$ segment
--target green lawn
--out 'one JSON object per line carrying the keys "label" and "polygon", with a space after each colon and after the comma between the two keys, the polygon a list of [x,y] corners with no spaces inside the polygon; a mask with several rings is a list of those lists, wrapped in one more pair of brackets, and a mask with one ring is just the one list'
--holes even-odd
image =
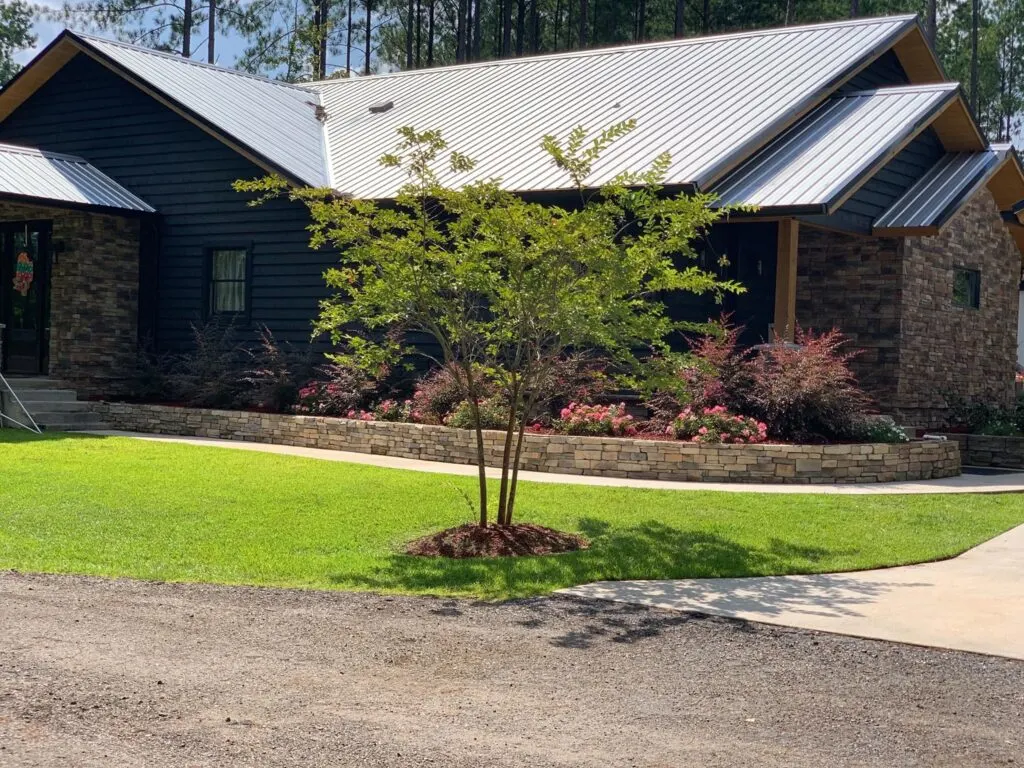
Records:
{"label": "green lawn", "polygon": [[755,575],[850,570],[931,560],[954,555],[1024,521],[1024,496],[836,496],[660,491],[530,483],[521,488],[521,519],[586,534],[593,543],[589,551],[553,557],[451,562],[400,555],[401,544],[420,535],[469,520],[472,516],[463,494],[473,497],[473,479],[239,451],[86,436],[49,435],[41,438],[6,429],[0,435],[0,568],[165,580],[476,596],[491,599],[543,594],[557,588],[595,580]]}

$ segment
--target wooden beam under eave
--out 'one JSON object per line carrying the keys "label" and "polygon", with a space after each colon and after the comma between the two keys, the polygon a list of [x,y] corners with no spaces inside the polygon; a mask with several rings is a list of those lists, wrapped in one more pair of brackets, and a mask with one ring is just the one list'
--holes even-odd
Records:
{"label": "wooden beam under eave", "polygon": [[776,281],[774,323],[774,332],[776,339],[792,342],[795,337],[799,226],[798,220],[786,217],[778,222]]}

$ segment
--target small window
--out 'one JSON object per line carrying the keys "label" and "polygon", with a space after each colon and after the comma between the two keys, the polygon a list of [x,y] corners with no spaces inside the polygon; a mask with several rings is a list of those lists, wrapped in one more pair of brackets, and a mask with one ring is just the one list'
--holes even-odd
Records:
{"label": "small window", "polygon": [[236,248],[234,249],[210,249],[209,254],[209,264],[208,309],[210,316],[245,314],[248,310],[248,296],[249,254],[246,249]]}
{"label": "small window", "polygon": [[980,272],[976,270],[957,267],[954,271],[953,294],[953,302],[955,306],[976,309],[980,307]]}

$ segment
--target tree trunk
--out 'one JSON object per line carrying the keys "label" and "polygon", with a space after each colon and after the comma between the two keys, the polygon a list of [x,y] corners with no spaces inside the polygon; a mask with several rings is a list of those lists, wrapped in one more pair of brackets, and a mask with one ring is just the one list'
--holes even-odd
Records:
{"label": "tree trunk", "polygon": [[410,71],[413,67],[413,26],[414,0],[408,0],[406,11],[405,40],[405,69]]}
{"label": "tree trunk", "polygon": [[372,0],[365,0],[366,4],[366,20],[365,27],[366,39],[364,63],[364,74],[367,75],[371,74],[371,53],[372,31]]}
{"label": "tree trunk", "polygon": [[182,26],[182,48],[181,55],[185,58],[191,58],[191,35],[193,8],[192,0],[184,0],[184,4]]}
{"label": "tree trunk", "polygon": [[432,67],[434,63],[434,47],[435,25],[435,16],[436,0],[428,0],[428,25],[427,48],[427,66]]}
{"label": "tree trunk", "polygon": [[557,52],[559,49],[559,35],[561,28],[562,9],[561,4],[561,0],[556,0],[554,21],[553,38],[553,50]]}
{"label": "tree trunk", "polygon": [[860,12],[860,7],[859,0],[851,0],[850,5],[850,17],[854,18],[858,16]]}
{"label": "tree trunk", "polygon": [[681,38],[685,36],[685,0],[676,0],[675,5],[674,34],[674,38]]}
{"label": "tree trunk", "polygon": [[[468,0],[459,0],[457,9],[456,32],[456,44],[455,57],[456,63],[463,63],[466,59],[466,18],[468,7]],[[433,4],[431,8],[433,11]]]}
{"label": "tree trunk", "polygon": [[970,43],[970,77],[969,90],[971,108],[977,118],[979,105],[979,61],[978,42],[980,18],[980,0],[972,0],[971,30]]}
{"label": "tree trunk", "polygon": [[422,7],[421,0],[416,0],[415,7],[415,65],[417,69],[421,67],[422,53]]}
{"label": "tree trunk", "polygon": [[793,0],[786,0],[785,6],[784,19],[784,25],[787,26],[791,24],[793,16]]}
{"label": "tree trunk", "polygon": [[937,0],[928,0],[927,4],[925,30],[927,39],[933,48],[936,45],[937,33]]}
{"label": "tree trunk", "polygon": [[501,56],[504,57],[510,56],[512,51],[512,12],[513,0],[502,0],[501,9],[502,12],[501,19],[502,32],[501,37]]}
{"label": "tree trunk", "polygon": [[327,69],[327,51],[330,5],[330,0],[318,0],[318,4],[320,9],[320,26],[318,30],[318,76],[321,80],[326,79]]}
{"label": "tree trunk", "polygon": [[588,28],[589,6],[588,0],[579,0],[579,46],[581,49],[586,47],[588,42]]}
{"label": "tree trunk", "polygon": [[710,0],[703,0],[702,15],[702,32],[706,34],[710,31],[711,28],[710,13],[711,15]]}
{"label": "tree trunk", "polygon": [[354,0],[348,0],[347,15],[346,51],[346,57],[345,61],[346,71],[346,77],[351,76],[351,61],[352,45],[353,23],[353,4]]}
{"label": "tree trunk", "polygon": [[529,10],[530,20],[529,49],[533,54],[539,52],[540,28],[540,22],[537,3],[537,0],[530,0],[530,12]]}
{"label": "tree trunk", "polygon": [[207,60],[209,64],[215,64],[216,30],[216,0],[209,0],[208,11],[209,14],[208,23]]}
{"label": "tree trunk", "polygon": [[482,0],[473,0],[473,44],[472,53],[474,60],[479,60],[481,56],[481,30],[482,32],[481,20]]}
{"label": "tree trunk", "polygon": [[517,56],[522,56],[524,52],[526,21],[526,0],[517,0],[516,36],[515,51]]}
{"label": "tree trunk", "polygon": [[647,8],[646,0],[639,0],[638,9],[637,32],[637,37],[638,41],[645,41],[647,36],[646,27]]}

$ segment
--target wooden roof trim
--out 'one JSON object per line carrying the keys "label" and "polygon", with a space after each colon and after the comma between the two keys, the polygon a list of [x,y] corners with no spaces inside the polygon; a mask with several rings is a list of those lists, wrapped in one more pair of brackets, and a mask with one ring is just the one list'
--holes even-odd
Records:
{"label": "wooden roof trim", "polygon": [[1015,152],[1011,150],[1007,154],[1007,158],[994,173],[992,173],[987,182],[987,186],[995,201],[1000,211],[1011,210],[1015,204],[1024,199],[1024,170]]}
{"label": "wooden roof trim", "polygon": [[19,107],[80,51],[66,32],[62,33],[53,41],[27,66],[19,71],[0,92],[0,121],[4,120]]}
{"label": "wooden roof trim", "polygon": [[936,116],[931,125],[946,152],[979,152],[984,150],[989,146],[960,93]]}
{"label": "wooden roof trim", "polygon": [[874,228],[871,235],[882,237],[906,237],[927,236],[939,234],[940,228],[936,226],[926,226],[924,227],[908,227]]}
{"label": "wooden roof trim", "polygon": [[948,80],[936,55],[927,41],[921,27],[919,23],[910,28],[896,43],[892,49],[912,84],[930,84],[944,82]]}

